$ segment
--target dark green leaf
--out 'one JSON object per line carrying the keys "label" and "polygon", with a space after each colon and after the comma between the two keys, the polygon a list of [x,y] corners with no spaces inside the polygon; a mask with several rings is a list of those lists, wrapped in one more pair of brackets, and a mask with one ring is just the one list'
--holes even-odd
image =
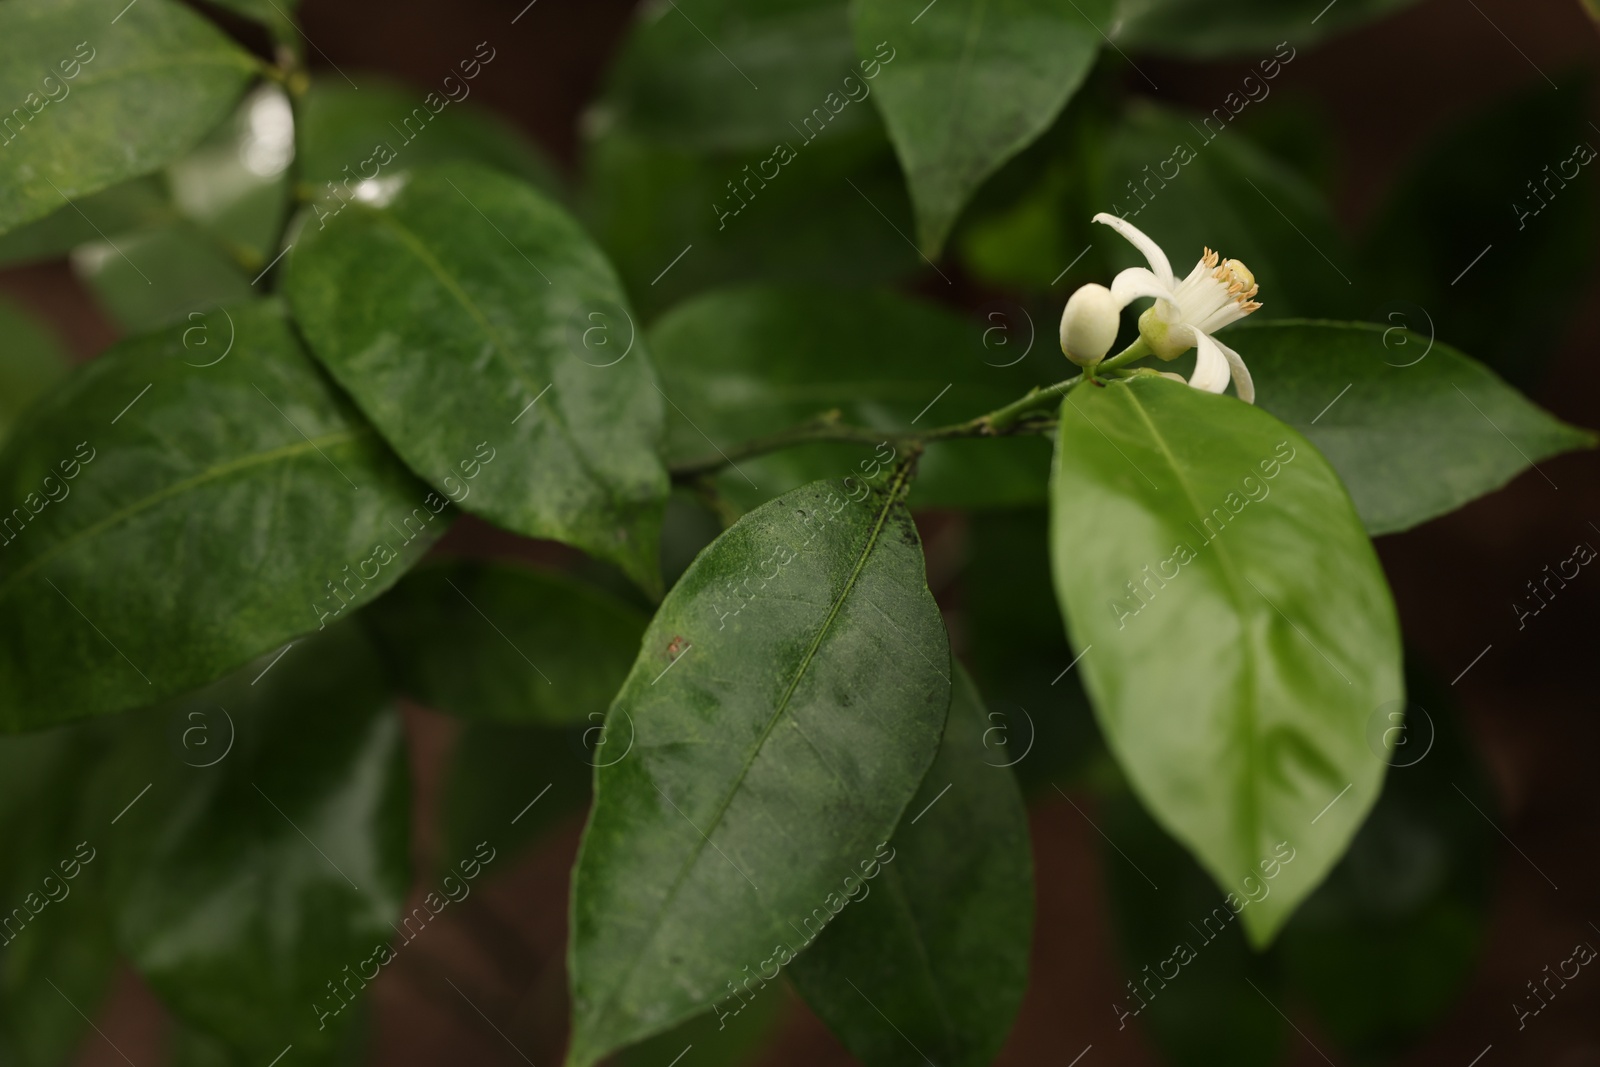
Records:
{"label": "dark green leaf", "polygon": [[776,142],[794,142],[823,127],[860,130],[875,125],[867,108],[856,106],[870,95],[873,82],[862,73],[875,68],[856,60],[845,4],[837,0],[687,0],[648,8],[628,38],[613,69],[606,95],[589,121],[603,128],[617,127],[647,139],[698,152],[755,150],[770,151]]}
{"label": "dark green leaf", "polygon": [[1593,175],[1596,138],[1589,106],[1594,80],[1591,75],[1568,73],[1561,93],[1552,93],[1545,82],[1503,99],[1456,125],[1428,146],[1392,191],[1370,227],[1361,258],[1369,305],[1361,309],[1365,317],[1432,335],[1436,332],[1470,343],[1473,354],[1522,387],[1536,381],[1556,352],[1574,317],[1583,313],[1596,262],[1597,200]]}
{"label": "dark green leaf", "polygon": [[[837,408],[845,423],[891,432],[958,422],[1005,405],[1033,385],[1063,377],[1070,366],[1061,358],[1049,323],[1038,338],[1018,311],[998,312],[991,321],[962,318],[929,304],[890,294],[811,286],[750,286],[713,292],[676,309],[652,329],[650,338],[669,399],[667,452],[674,462],[713,460],[742,441],[766,436]],[[994,505],[1042,500],[1047,476],[1047,444],[1038,438],[936,442],[921,461],[914,502],[925,505]],[[818,478],[860,473],[873,463],[874,445],[820,444],[740,461],[720,478],[719,487],[736,500],[751,505]]]}
{"label": "dark green leaf", "polygon": [[1385,765],[1368,750],[1361,731],[1374,708],[1403,697],[1397,618],[1382,572],[1347,494],[1331,467],[1301,435],[1258,408],[1152,376],[1071,392],[1063,403],[1052,495],[1052,557],[1056,588],[1102,731],[1138,795],[1163,827],[1190,848],[1225,893],[1240,896],[1246,880],[1286,849],[1297,856],[1279,872],[1270,895],[1240,913],[1253,944],[1265,945],[1340,857],[1380,790]]}
{"label": "dark green leaf", "polygon": [[1117,43],[1130,49],[1199,58],[1258,52],[1265,58],[1276,43],[1288,37],[1300,48],[1349,28],[1387,16],[1411,4],[1415,0],[1348,0],[1330,5],[1324,0],[1239,0],[1224,5],[1209,0],[1118,0],[1116,18],[1109,28]]}
{"label": "dark green leaf", "polygon": [[0,532],[0,610],[26,613],[28,624],[0,630],[0,728],[14,730],[145,705],[204,683],[339,616],[348,604],[368,601],[396,580],[448,523],[447,502],[414,480],[297,346],[277,305],[260,303],[219,311],[190,325],[124,343],[74,376],[32,408],[0,456]]}
{"label": "dark green leaf", "polygon": [[1409,702],[1381,710],[1368,724],[1368,740],[1381,743],[1387,733],[1395,736],[1383,793],[1344,858],[1284,930],[1277,951],[1298,995],[1310,1003],[1323,1029],[1349,1053],[1366,1061],[1390,1060],[1406,1051],[1438,1023],[1460,995],[1485,944],[1498,841],[1485,814],[1498,819],[1493,793],[1447,686],[1408,670]]}
{"label": "dark green leaf", "polygon": [[752,1003],[747,1011],[721,1019],[712,1011],[618,1053],[613,1061],[621,1067],[658,1067],[669,1062],[689,1045],[695,1046],[695,1067],[745,1067],[757,1059],[770,1044],[784,1021],[791,1002],[779,996],[769,996]]}
{"label": "dark green leaf", "polygon": [[[563,729],[485,721],[469,721],[456,739],[445,784],[444,809],[446,855],[468,856],[479,842],[491,841],[496,849],[512,854],[589,806],[594,761],[605,758],[604,711],[595,711],[578,726]],[[619,748],[626,743],[626,736],[618,738]]]}
{"label": "dark green leaf", "polygon": [[639,329],[611,266],[568,214],[524,183],[483,167],[453,165],[376,180],[371,199],[315,207],[288,262],[287,293],[312,348],[410,466],[473,512],[521,534],[562,540],[618,565],[647,588],[658,585],[658,537],[668,482],[657,455],[663,404]]}
{"label": "dark green leaf", "polygon": [[103,739],[88,731],[58,730],[0,739],[0,851],[6,858],[0,881],[3,926],[0,930],[0,1062],[26,1067],[52,1067],[68,1061],[90,1024],[79,1011],[93,1015],[110,985],[116,958],[106,894],[105,862],[93,862],[106,843],[99,827],[85,828],[80,799],[88,770],[98,756]]}
{"label": "dark green leaf", "polygon": [[144,0],[128,7],[117,0],[9,0],[0,6],[0,99],[7,108],[0,137],[0,233],[53,212],[66,202],[150,171],[189,148],[228,113],[242,89],[262,65],[197,14],[173,0]]}
{"label": "dark green leaf", "polygon": [[406,695],[429,707],[468,717],[513,723],[564,726],[583,723],[590,712],[602,715],[625,678],[637,654],[646,619],[639,611],[598,590],[566,578],[521,567],[480,562],[454,562],[422,568],[406,576],[391,594],[364,613]]}
{"label": "dark green leaf", "polygon": [[1343,479],[1369,532],[1377,534],[1401,530],[1454,509],[1505,484],[1529,466],[1558,453],[1595,445],[1595,435],[1556,420],[1500,380],[1494,373],[1451,347],[1396,326],[1329,322],[1271,321],[1242,324],[1224,336],[1250,366],[1261,406],[1297,428],[1315,444]]}
{"label": "dark green leaf", "polygon": [[798,952],[801,922],[828,908],[887,841],[936,752],[949,704],[949,652],[941,618],[926,584],[917,530],[898,498],[903,470],[886,489],[859,492],[853,502],[845,482],[813,483],[747,514],[704,552],[669,594],[646,633],[640,657],[607,717],[608,740],[622,750],[596,773],[597,795],[574,876],[571,957],[575,1032],[568,1063],[587,1067],[605,1054],[735,998],[734,983],[760,996],[758,971]]}
{"label": "dark green leaf", "polygon": [[235,260],[198,228],[184,221],[174,221],[103,240],[98,239],[77,247],[71,255],[75,271],[113,318],[128,333],[143,333],[171,324],[200,322],[200,317],[226,304],[238,304],[257,294]]}
{"label": "dark green leaf", "polygon": [[[1118,1021],[1118,1032],[1134,1026],[1155,1044],[1170,1067],[1270,1067],[1282,1063],[1290,1030],[1274,1006],[1286,1004],[1276,958],[1253,953],[1235,912],[1205,872],[1153,820],[1132,796],[1124,790],[1109,797],[1092,815],[1106,840],[1099,850],[1115,936],[1123,966],[1123,984],[1105,1011]],[[1257,876],[1255,893],[1271,897],[1277,881]],[[1244,913],[1258,905],[1246,902]]]}
{"label": "dark green leaf", "polygon": [[18,418],[33,400],[67,373],[68,363],[60,342],[54,335],[28,315],[14,308],[9,301],[0,301],[0,336],[5,337],[5,348],[0,357],[0,442],[4,441]]}
{"label": "dark green leaf", "polygon": [[912,227],[910,204],[891,149],[879,130],[854,136],[820,134],[815,142],[791,138],[797,157],[771,151],[702,155],[655,144],[616,130],[594,144],[587,163],[586,204],[589,223],[648,316],[712,285],[763,279],[862,285],[894,280],[928,268],[906,236]]}
{"label": "dark green leaf", "polygon": [[[1131,107],[1106,144],[1092,210],[1119,214],[1155,239],[1167,252],[1181,278],[1208,247],[1248,264],[1260,287],[1261,314],[1336,313],[1351,299],[1350,275],[1357,261],[1344,249],[1327,203],[1310,182],[1227,126],[1234,114],[1221,104],[1212,114],[1191,117],[1143,101]],[[1087,229],[1086,239],[1105,252],[1112,269],[1145,265],[1144,257],[1113,231],[1084,219],[1077,224]]]}
{"label": "dark green leaf", "polygon": [[51,259],[64,255],[80,245],[104,239],[105,234],[116,234],[153,224],[174,221],[176,215],[163,180],[157,176],[148,176],[128,181],[61,205],[54,212],[0,236],[0,265]]}
{"label": "dark green leaf", "polygon": [[[464,102],[471,97],[471,82],[455,77],[453,92],[466,94],[458,102],[438,92],[408,86],[369,72],[353,71],[359,90],[337,77],[315,79],[303,100],[300,154],[297,163],[300,180],[323,192],[330,181],[344,191],[384,168],[403,169],[448,162],[473,162],[491,166],[528,181],[554,196],[561,185],[549,160],[514,129],[499,117]],[[377,164],[379,145],[394,157],[390,165]],[[462,62],[477,63],[480,74],[484,66],[474,58]],[[426,103],[431,97],[438,111]]]}
{"label": "dark green leaf", "polygon": [[1033,921],[1033,877],[1027,814],[1002,747],[987,743],[991,721],[970,678],[958,667],[943,743],[892,842],[892,859],[881,864],[879,881],[862,880],[862,893],[793,964],[790,976],[815,1011],[857,1058],[870,1067],[918,1067],[929,1062],[956,1067],[983,1067],[991,1062],[1007,1036],[1026,988]]}
{"label": "dark green leaf", "polygon": [[332,1054],[354,1012],[348,1005],[394,953],[405,951],[394,925],[409,887],[409,780],[400,719],[389,703],[387,679],[359,628],[345,624],[293,647],[279,663],[258,664],[140,721],[150,737],[123,750],[114,779],[153,782],[152,791],[127,812],[120,829],[139,840],[122,856],[117,900],[119,941],[140,972],[181,1019],[222,1040],[249,1063],[266,1063],[292,1043],[298,1056]]}
{"label": "dark green leaf", "polygon": [[881,62],[876,99],[904,169],[917,212],[919,241],[925,253],[937,255],[966,202],[987,177],[1046,130],[1087,74],[1103,39],[1097,25],[1108,23],[1112,0],[1083,0],[1073,11],[1049,0],[944,0],[917,12],[917,0],[862,0],[851,7],[859,55]]}

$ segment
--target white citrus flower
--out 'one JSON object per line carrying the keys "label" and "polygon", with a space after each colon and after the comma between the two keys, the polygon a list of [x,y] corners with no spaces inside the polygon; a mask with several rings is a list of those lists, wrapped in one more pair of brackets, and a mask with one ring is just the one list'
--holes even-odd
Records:
{"label": "white citrus flower", "polygon": [[[1198,389],[1221,394],[1233,379],[1240,399],[1253,404],[1254,385],[1239,353],[1215,340],[1212,334],[1261,307],[1252,299],[1259,290],[1250,271],[1238,260],[1222,260],[1209,249],[1184,280],[1178,281],[1163,250],[1137,227],[1114,215],[1099,212],[1093,221],[1113,227],[1147,258],[1150,268],[1134,267],[1120,272],[1113,281],[1110,306],[1119,311],[1134,299],[1152,296],[1157,302],[1139,317],[1140,334],[1154,354],[1170,361],[1193,347],[1198,349],[1196,368],[1188,383]],[[1067,324],[1063,319],[1063,344],[1065,348]]]}

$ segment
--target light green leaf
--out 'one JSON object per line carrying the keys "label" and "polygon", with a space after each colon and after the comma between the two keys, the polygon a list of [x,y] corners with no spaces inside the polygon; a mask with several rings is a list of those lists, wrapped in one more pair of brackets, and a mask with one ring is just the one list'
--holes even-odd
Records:
{"label": "light green leaf", "polygon": [[280,662],[263,661],[148,717],[144,733],[164,743],[129,745],[110,774],[119,781],[156,783],[116,827],[133,840],[119,839],[118,941],[142,975],[180,1019],[228,1044],[245,1062],[266,1063],[292,1042],[299,1056],[332,1054],[367,983],[427,925],[397,937],[401,906],[409,886],[409,778],[401,728],[380,663],[356,626],[344,625],[292,647]]}
{"label": "light green leaf", "polygon": [[201,685],[372,598],[393,583],[448,524],[447,503],[415,480],[333,388],[294,340],[279,308],[271,303],[237,307],[121,345],[77,373],[31,409],[0,456],[0,610],[25,613],[29,624],[0,630],[0,729],[15,730],[141,706]]}
{"label": "light green leaf", "polygon": [[949,641],[926,582],[917,530],[899,499],[904,469],[887,486],[850,499],[844,482],[813,483],[749,513],[704,552],[668,595],[647,631],[637,663],[608,714],[606,751],[619,750],[596,774],[596,799],[574,875],[570,959],[575,1028],[568,1064],[587,1067],[606,1054],[710,1009],[728,1012],[749,977],[797,954],[833,904],[888,839],[936,752],[949,705]]}
{"label": "light green leaf", "polygon": [[858,54],[882,62],[875,97],[905,172],[917,213],[919,244],[927,254],[937,255],[963,207],[984,180],[1046,130],[1089,72],[1102,41],[1100,27],[1109,23],[1112,0],[1085,0],[1073,10],[1050,0],[943,0],[919,10],[918,0],[860,0],[851,7]]}
{"label": "light green leaf", "polygon": [[1243,356],[1257,385],[1259,404],[1306,435],[1333,466],[1349,490],[1369,532],[1375,535],[1402,530],[1449,511],[1500,487],[1541,460],[1566,451],[1595,446],[1595,434],[1560,422],[1510,388],[1493,372],[1449,346],[1399,327],[1357,323],[1271,321],[1243,324],[1223,336]]}
{"label": "light green leaf", "polygon": [[881,864],[878,880],[863,879],[861,893],[793,964],[790,975],[812,1008],[860,1061],[873,1067],[918,1067],[930,1061],[951,1067],[983,1067],[994,1059],[1010,1030],[1026,988],[1033,927],[1033,876],[1027,813],[1002,747],[987,744],[991,721],[971,679],[958,667],[942,746],[891,843],[892,859]]}
{"label": "light green leaf", "polygon": [[1332,5],[1323,0],[1240,0],[1225,5],[1209,0],[1117,0],[1116,18],[1107,31],[1125,48],[1177,56],[1208,58],[1234,54],[1259,53],[1262,59],[1270,58],[1274,45],[1287,38],[1301,49],[1342,31],[1387,16],[1410,5],[1415,0],[1347,0]]}
{"label": "light green leaf", "polygon": [[[371,174],[449,162],[473,162],[496,168],[526,180],[551,195],[559,195],[562,185],[550,161],[511,125],[493,113],[469,103],[473,83],[456,74],[452,91],[464,94],[459,101],[449,99],[438,91],[406,85],[368,71],[351,72],[360,89],[337,77],[314,79],[303,100],[300,152],[297,162],[299,179],[322,192],[331,181],[345,192]],[[380,145],[393,155],[392,163],[380,165],[375,158]],[[427,104],[429,97],[445,103],[436,111]],[[485,67],[473,57],[460,62],[476,63],[480,75]]]}
{"label": "light green leaf", "polygon": [[1260,866],[1293,851],[1266,899],[1242,909],[1243,923],[1255,946],[1266,945],[1341,855],[1381,788],[1384,764],[1369,751],[1362,730],[1375,708],[1403,697],[1396,611],[1371,544],[1335,471],[1299,433],[1253,406],[1151,376],[1070,392],[1063,404],[1052,493],[1052,561],[1057,592],[1102,731],[1138,796],[1161,825],[1192,851],[1225,893],[1238,894]]}
{"label": "light green leaf", "polygon": [[259,293],[224,250],[193,224],[180,220],[81,245],[71,253],[74,271],[111,316],[128,333],[145,333],[171,324],[199,322],[204,315],[224,305],[246,302]]}
{"label": "light green leaf", "polygon": [[70,202],[61,202],[57,210],[0,236],[0,265],[52,259],[65,255],[77,246],[103,239],[105,234],[119,234],[129,230],[175,220],[176,214],[164,182],[160,177],[152,175],[130,180]]}
{"label": "light green leaf", "polygon": [[460,561],[427,566],[407,575],[391,593],[363,613],[390,664],[391,672],[409,697],[429,707],[470,718],[558,727],[585,723],[591,711],[599,721],[636,658],[646,619],[640,611],[594,588],[560,576],[512,565]]}
{"label": "light green leaf", "polygon": [[196,13],[173,0],[144,0],[128,7],[117,0],[9,0],[0,6],[0,98],[8,109],[0,135],[0,233],[52,212],[71,200],[150,171],[186,150],[224,117],[261,64]]}
{"label": "light green leaf", "polygon": [[800,144],[820,130],[861,130],[876,125],[868,108],[857,106],[871,94],[873,81],[862,74],[877,67],[856,59],[845,2],[838,0],[676,0],[644,7],[613,68],[606,93],[589,118],[590,125],[609,132],[612,126],[647,139],[694,152],[771,150],[776,143]]}
{"label": "light green leaf", "polygon": [[[828,287],[759,285],[717,290],[673,310],[649,333],[669,407],[667,453],[672,462],[717,461],[722,451],[837,410],[844,423],[891,432],[933,427],[972,418],[1005,405],[1033,385],[1058,380],[1069,366],[1059,356],[1050,323],[1038,337],[1018,309],[989,321],[962,317],[927,303],[891,294]],[[913,498],[918,505],[990,506],[1043,499],[1049,445],[1036,438],[935,442],[921,461]],[[749,507],[817,478],[871,472],[874,444],[814,444],[739,461],[719,478],[720,489]]]}
{"label": "light green leaf", "polygon": [[4,441],[20,415],[34,399],[67,373],[69,365],[60,341],[42,325],[7,301],[0,301],[0,336],[5,337],[5,348],[0,354],[0,442]]}
{"label": "light green leaf", "polygon": [[375,201],[314,208],[289,259],[286,292],[312,349],[410,466],[471,511],[520,534],[562,540],[616,564],[647,589],[658,585],[658,537],[669,480],[657,454],[663,404],[638,323],[609,264],[567,213],[524,183],[480,166],[451,165],[389,178]]}

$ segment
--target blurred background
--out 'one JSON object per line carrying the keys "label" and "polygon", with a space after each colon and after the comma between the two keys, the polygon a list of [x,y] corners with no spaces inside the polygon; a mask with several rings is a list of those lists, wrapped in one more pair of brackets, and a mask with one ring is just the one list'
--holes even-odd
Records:
{"label": "blurred background", "polygon": [[[1410,644],[1413,705],[1406,766],[1396,766],[1373,827],[1268,957],[1220,949],[1198,962],[1183,1000],[1119,1029],[1125,980],[1168,952],[1183,920],[1208,911],[1215,889],[1148,900],[1134,865],[1182,887],[1195,874],[1120,790],[1079,693],[1050,683],[1070,660],[1046,583],[1041,515],[1027,508],[920,515],[933,583],[956,643],[990,700],[1036,742],[1017,766],[1031,800],[1038,905],[1031,986],[1001,1064],[1360,1063],[1600,1066],[1600,977],[1585,970],[1520,1029],[1516,1005],[1579,941],[1600,944],[1600,799],[1595,790],[1600,579],[1586,570],[1522,628],[1512,604],[1579,542],[1600,545],[1600,466],[1592,452],[1545,461],[1496,495],[1378,544]],[[1600,32],[1578,0],[1424,0],[1392,17],[1299,52],[1239,125],[1296,181],[1327,196],[1354,304],[1333,306],[1314,286],[1284,297],[1298,314],[1403,323],[1483,359],[1566,422],[1600,428],[1600,289],[1595,167],[1588,167],[1522,229],[1512,202],[1582,142],[1600,148]],[[750,273],[771,275],[798,216],[750,225],[753,252],[682,269],[663,290],[647,283],[682,241],[653,186],[677,181],[676,163],[604,141],[607,114],[593,108],[636,13],[630,0],[304,0],[310,67],[332,80],[378,73],[418,99],[484,40],[497,52],[472,85],[472,103],[501,116],[535,144],[570,188],[589,175],[579,211],[617,260],[647,318],[695,288]],[[554,1063],[565,1045],[565,897],[583,816],[575,810],[556,819],[373,986],[368,1063]],[[848,245],[809,247],[789,276],[900,282],[974,315],[1024,306],[1043,324],[1090,269],[1049,280],[1083,242],[1084,219],[1053,203],[1054,166],[1081,120],[1073,107],[1047,138],[990,182],[963,220],[935,278],[892,246],[880,264]],[[19,310],[53,330],[72,359],[87,361],[151,313],[87,256],[30,263],[13,254],[0,276],[8,332]],[[690,1029],[624,1054],[624,1062],[665,1066],[688,1043],[695,1063],[842,1064],[854,1062],[795,996],[784,993],[734,1030]],[[463,746],[516,748],[424,708],[408,707],[419,893],[447,840],[448,769]],[[1209,111],[1255,67],[1257,57],[1203,63],[1107,54],[1080,100],[1132,92],[1168,108]],[[75,1061],[82,1065],[165,1062],[175,1037],[161,1005],[131,972],[122,973]],[[576,554],[519,541],[466,517],[436,550],[575,567]],[[1288,261],[1307,275],[1325,268],[1303,245]],[[1160,121],[1128,111],[1129,130]],[[899,179],[875,160],[886,189]]]}

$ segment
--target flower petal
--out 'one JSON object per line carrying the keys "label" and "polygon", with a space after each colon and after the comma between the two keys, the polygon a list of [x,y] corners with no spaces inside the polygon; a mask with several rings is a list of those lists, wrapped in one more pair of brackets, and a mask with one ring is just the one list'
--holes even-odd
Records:
{"label": "flower petal", "polygon": [[1197,330],[1196,337],[1204,337],[1219,349],[1228,362],[1239,399],[1247,403],[1254,403],[1255,395],[1252,378],[1239,353],[1222,343]]}
{"label": "flower petal", "polygon": [[1119,309],[1124,307],[1133,300],[1142,297],[1152,297],[1171,303],[1176,302],[1172,289],[1164,284],[1156,274],[1146,268],[1132,267],[1119,272],[1113,281],[1111,294]]}
{"label": "flower petal", "polygon": [[1195,331],[1197,358],[1195,370],[1188,383],[1194,388],[1214,393],[1222,393],[1230,381],[1230,362],[1224,354],[1221,346],[1207,334]]}
{"label": "flower petal", "polygon": [[1145,256],[1152,270],[1170,292],[1176,288],[1176,280],[1167,257],[1156,242],[1126,220],[1102,211],[1093,217],[1093,221],[1110,226],[1131,243]]}

